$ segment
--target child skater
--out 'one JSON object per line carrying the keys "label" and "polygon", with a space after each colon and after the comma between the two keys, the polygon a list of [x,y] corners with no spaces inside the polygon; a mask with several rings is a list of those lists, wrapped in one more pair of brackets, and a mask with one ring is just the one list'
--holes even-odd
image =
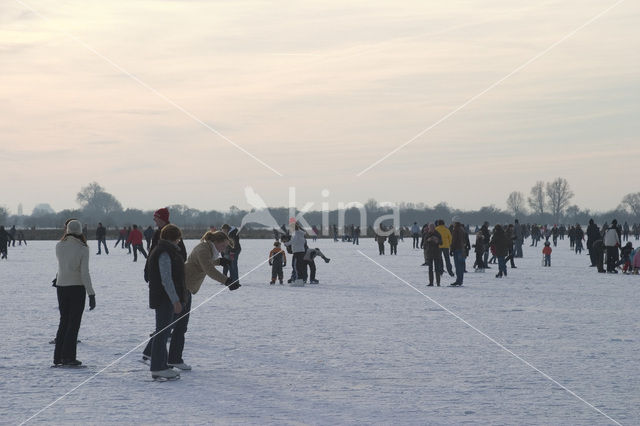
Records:
{"label": "child skater", "polygon": [[551,257],[552,249],[549,241],[544,242],[544,247],[542,251],[544,258],[544,266],[546,267],[550,267],[551,265]]}
{"label": "child skater", "polygon": [[323,254],[319,248],[310,249],[305,246],[306,250],[304,260],[310,271],[310,279],[309,284],[319,284],[319,282],[316,278],[316,267],[314,259],[316,257],[321,257],[327,264],[331,260]]}
{"label": "child skater", "polygon": [[280,248],[281,244],[278,240],[273,244],[275,248],[271,250],[269,254],[269,263],[272,267],[272,277],[270,282],[271,286],[275,284],[276,278],[278,279],[280,285],[283,285],[283,267],[286,266],[286,256],[285,252]]}
{"label": "child skater", "polygon": [[474,266],[476,272],[485,272],[485,267],[483,259],[484,255],[485,247],[484,237],[482,232],[476,232],[476,240],[474,246],[476,257],[475,261]]}
{"label": "child skater", "polygon": [[628,270],[630,273],[631,266],[633,247],[631,242],[627,242],[627,243],[621,250],[620,254],[621,258],[619,262],[616,263],[616,268],[623,264],[622,272],[626,274]]}

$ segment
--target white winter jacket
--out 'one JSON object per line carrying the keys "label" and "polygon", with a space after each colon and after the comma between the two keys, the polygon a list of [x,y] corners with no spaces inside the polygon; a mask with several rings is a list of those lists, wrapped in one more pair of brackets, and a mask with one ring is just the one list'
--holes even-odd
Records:
{"label": "white winter jacket", "polygon": [[617,232],[616,228],[612,227],[611,227],[606,230],[604,237],[604,245],[607,247],[611,247],[618,246],[620,245],[620,241]]}
{"label": "white winter jacket", "polygon": [[56,244],[56,254],[58,261],[58,269],[56,286],[61,287],[83,285],[89,295],[95,295],[89,272],[89,247],[73,236],[69,236]]}

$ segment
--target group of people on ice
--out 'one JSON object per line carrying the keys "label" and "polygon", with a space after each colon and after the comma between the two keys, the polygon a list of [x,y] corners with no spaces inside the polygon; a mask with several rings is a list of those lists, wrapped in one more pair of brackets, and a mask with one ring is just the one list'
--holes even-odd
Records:
{"label": "group of people on ice", "polygon": [[[135,262],[137,250],[145,256],[144,278],[149,284],[149,307],[155,311],[155,329],[143,353],[143,359],[149,361],[152,378],[159,379],[176,379],[182,371],[191,369],[182,357],[192,298],[199,290],[206,276],[234,290],[239,288],[238,258],[241,250],[238,229],[224,224],[220,231],[213,229],[207,231],[189,254],[183,243],[181,230],[169,222],[169,209],[163,208],[153,213],[156,227],[149,243],[149,254],[144,250],[140,235],[144,235],[134,226],[125,238],[132,246]],[[515,269],[514,259],[522,256],[522,248],[525,238],[531,237],[533,247],[538,234],[545,238],[543,253],[544,266],[551,266],[551,245],[564,238],[563,227],[541,227],[516,223],[504,225],[497,224],[490,230],[488,221],[476,228],[474,243],[470,241],[470,229],[455,216],[447,227],[443,219],[419,227],[415,222],[411,228],[414,248],[423,250],[424,266],[428,267],[428,286],[440,286],[445,271],[456,280],[450,286],[463,286],[467,258],[472,250],[475,254],[474,269],[483,272],[492,263],[498,263],[497,279],[507,275],[507,261]],[[77,336],[88,295],[90,311],[96,307],[96,297],[88,267],[89,250],[86,237],[86,229],[78,220],[70,219],[65,224],[65,233],[56,246],[58,270],[54,284],[57,294],[60,316],[53,358],[53,366],[72,367],[82,366],[76,355]],[[592,266],[600,272],[637,274],[640,269],[640,249],[634,249],[631,242],[624,243],[624,228],[614,221],[599,228],[591,219],[584,234],[579,225],[565,229],[575,248],[585,239]],[[317,284],[315,258],[320,257],[327,263],[331,260],[317,248],[309,248],[306,230],[296,221],[291,229],[278,235],[267,257],[271,268],[271,285],[284,282],[283,268],[287,263],[287,253],[291,255],[292,272],[288,282],[294,285]],[[389,242],[392,254],[397,254],[397,234],[393,228],[381,228],[376,238],[380,253],[384,255],[384,243]],[[99,224],[96,234],[99,255],[102,247],[108,255],[104,226]],[[172,341],[167,351],[167,342],[170,335]],[[419,231],[417,242],[414,231],[417,227]]]}
{"label": "group of people on ice", "polygon": [[[454,277],[450,259],[452,255],[456,266],[456,280],[450,285],[455,286],[462,285],[465,268],[465,260],[473,250],[475,256],[474,271],[483,272],[493,263],[498,263],[497,279],[508,275],[507,261],[511,268],[516,268],[514,259],[523,257],[522,248],[526,238],[531,237],[531,247],[537,246],[538,241],[545,239],[542,251],[542,263],[546,268],[551,266],[552,243],[555,248],[559,239],[563,240],[566,234],[570,241],[570,247],[577,255],[582,253],[585,233],[579,223],[568,227],[555,225],[551,227],[520,224],[517,218],[513,224],[496,224],[490,231],[488,222],[484,222],[481,227],[476,227],[474,245],[470,241],[470,228],[461,224],[456,216],[448,227],[442,219],[419,227],[416,221],[411,228],[414,249],[422,249],[424,257],[423,266],[428,266],[428,286],[440,286],[441,277],[445,272]],[[637,274],[640,270],[640,249],[634,249],[630,241],[623,246],[625,236],[624,229],[640,230],[639,226],[620,226],[615,219],[610,225],[605,223],[600,229],[591,219],[586,232],[586,245],[591,261],[591,266],[596,267],[599,272]],[[377,235],[375,239],[378,244],[380,255],[384,254],[384,240],[391,238]],[[392,254],[397,251],[394,247]]]}
{"label": "group of people on ice", "polygon": [[27,246],[27,244],[23,230],[17,230],[14,224],[8,231],[7,231],[3,225],[0,225],[0,259],[8,259],[8,247],[15,247],[16,240],[21,247],[23,241]]}
{"label": "group of people on ice", "polygon": [[[206,276],[225,285],[232,291],[241,287],[237,275],[237,252],[234,263],[228,256],[234,246],[234,229],[227,225],[220,231],[207,231],[188,256],[182,240],[182,231],[169,222],[169,209],[163,208],[155,211],[154,218],[157,228],[154,232],[144,270],[144,277],[149,286],[149,307],[155,311],[155,329],[143,353],[143,360],[149,360],[151,373],[153,379],[174,379],[180,377],[180,371],[192,369],[182,358],[192,296],[198,292]],[[58,272],[54,283],[57,293],[60,317],[55,343],[53,367],[81,367],[82,363],[76,356],[77,337],[88,294],[90,311],[97,306],[88,266],[89,250],[82,226],[78,220],[70,219],[65,225],[64,235],[55,247],[58,261]],[[231,276],[227,276],[217,270],[218,266],[226,266]],[[171,335],[171,345],[167,352],[167,340]]]}
{"label": "group of people on ice", "polygon": [[[316,269],[315,258],[319,257],[329,264],[330,258],[326,257],[319,248],[309,248],[306,237],[307,233],[300,223],[296,222],[291,224],[293,225],[293,232],[284,227],[282,235],[276,235],[277,239],[274,243],[274,249],[270,251],[268,261],[272,268],[272,273],[270,284],[274,285],[277,279],[282,286],[283,282],[283,267],[286,266],[286,255],[284,251],[281,247],[281,242],[285,246],[288,253],[292,255],[292,268],[291,275],[287,282],[292,285],[297,286],[302,286],[306,284],[308,279],[309,284],[317,284],[320,282],[316,278]],[[317,236],[317,230],[312,229],[312,235]]]}

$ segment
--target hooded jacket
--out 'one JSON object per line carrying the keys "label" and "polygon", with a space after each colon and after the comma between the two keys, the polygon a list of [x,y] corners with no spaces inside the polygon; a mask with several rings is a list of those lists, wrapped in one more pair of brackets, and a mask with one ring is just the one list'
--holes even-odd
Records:
{"label": "hooded jacket", "polygon": [[449,248],[451,247],[452,239],[452,235],[448,228],[443,225],[439,225],[434,229],[440,234],[442,241],[439,247],[440,248]]}

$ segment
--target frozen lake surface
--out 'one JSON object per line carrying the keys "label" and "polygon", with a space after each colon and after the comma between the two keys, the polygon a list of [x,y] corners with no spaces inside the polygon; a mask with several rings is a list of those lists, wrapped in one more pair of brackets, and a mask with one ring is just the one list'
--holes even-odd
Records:
{"label": "frozen lake surface", "polygon": [[[464,288],[425,287],[427,279],[421,251],[411,249],[411,240],[399,243],[398,256],[378,256],[375,242],[363,239],[358,246],[324,239],[309,245],[322,248],[332,263],[318,262],[318,285],[301,288],[268,285],[270,270],[266,263],[241,280],[242,288],[234,292],[224,291],[197,309],[191,316],[184,357],[194,368],[177,382],[152,382],[148,368],[139,362],[141,347],[124,356],[147,338],[154,325],[153,311],[148,308],[147,286],[142,277],[144,262],[133,263],[124,249],[111,249],[111,255],[94,256],[96,244],[92,240],[90,267],[97,296],[97,309],[84,312],[77,357],[90,367],[82,370],[51,369],[54,336],[58,319],[55,289],[49,285],[57,270],[53,242],[30,242],[28,247],[10,248],[8,261],[0,261],[3,338],[1,348],[0,423],[13,424],[23,422],[89,378],[87,382],[36,416],[30,423],[70,424],[104,423],[261,424],[615,424],[601,412],[623,424],[640,424],[640,277],[600,274],[588,267],[589,257],[569,251],[567,239],[554,249],[551,268],[541,268],[541,247],[528,247],[506,279],[495,279],[496,264],[486,274],[472,273],[472,258],[468,259]],[[241,276],[266,259],[273,242],[265,240],[243,241],[239,272]],[[207,278],[200,292],[194,296],[194,307],[224,288]],[[356,251],[356,248],[425,294],[427,298]],[[523,359],[519,359],[487,338],[489,337]],[[99,371],[122,356],[121,360],[96,376]],[[477,330],[446,311],[454,312]],[[197,241],[186,241],[189,251]],[[444,276],[444,285],[454,280]],[[533,366],[558,382],[554,383]]]}

